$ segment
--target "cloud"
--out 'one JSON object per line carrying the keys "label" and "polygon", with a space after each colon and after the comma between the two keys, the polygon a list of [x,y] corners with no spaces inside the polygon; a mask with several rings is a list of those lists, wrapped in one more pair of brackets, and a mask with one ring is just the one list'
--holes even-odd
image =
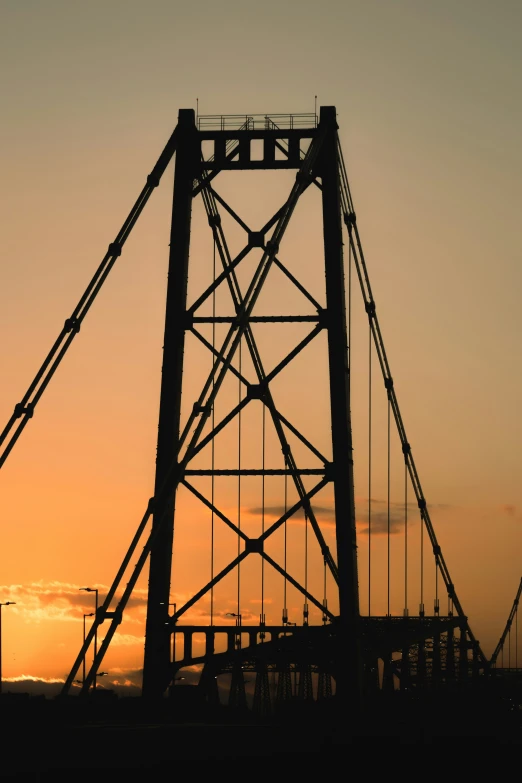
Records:
{"label": "cloud", "polygon": [[[388,517],[387,508],[381,511],[379,507],[388,504],[386,500],[372,498],[371,533],[378,535],[388,533]],[[395,535],[404,531],[404,503],[390,503],[390,533]],[[358,531],[362,534],[368,534],[368,498],[358,498],[356,505],[357,523]],[[329,506],[316,506],[312,504],[313,509],[318,520],[321,524],[329,526],[335,524],[335,508],[333,504]],[[265,507],[265,516],[276,518],[280,518],[285,512],[284,506],[276,505]],[[296,521],[302,523],[304,519],[304,511],[300,510],[288,520],[292,522]],[[417,503],[408,503],[408,516],[414,515],[418,508]],[[261,507],[248,508],[248,513],[259,516],[263,513]],[[409,519],[409,525],[414,520]]]}
{"label": "cloud", "polygon": [[[136,636],[131,634],[127,634],[115,633],[111,640],[110,645],[111,647],[118,646],[131,646],[138,645],[142,646],[144,643],[144,636]],[[100,643],[104,640],[103,639],[99,639]]]}
{"label": "cloud", "polygon": [[9,678],[3,678],[3,692],[14,694],[26,694],[30,696],[43,696],[50,699],[59,695],[63,687],[64,680],[59,678],[45,678],[27,674],[23,674],[18,676]]}
{"label": "cloud", "polygon": [[[3,692],[7,693],[37,697],[52,699],[60,695],[65,679],[61,678],[47,678],[26,674],[3,679]],[[126,669],[116,668],[108,671],[108,676],[97,682],[97,687],[101,690],[113,690],[119,697],[137,696],[141,695],[142,668],[134,668]],[[81,688],[81,683],[74,682],[69,693],[74,696],[78,694]],[[194,677],[191,675],[185,675],[186,680]]]}
{"label": "cloud", "polygon": [[[311,506],[312,510],[318,522],[328,525],[332,524],[335,515],[334,506],[316,506],[312,501]],[[265,517],[276,520],[280,518],[286,513],[284,505],[275,505],[271,506],[265,506],[264,511]],[[303,509],[298,509],[287,521],[292,524],[304,524],[304,513]],[[251,507],[244,510],[249,514],[253,516],[261,517],[263,512],[263,507]],[[289,503],[287,508],[291,508],[294,503]]]}
{"label": "cloud", "polygon": [[[83,615],[94,612],[96,598],[92,592],[81,591],[78,585],[65,582],[41,580],[25,584],[0,585],[0,593],[5,599],[17,603],[9,610],[21,615],[26,622],[37,623],[45,621],[83,622]],[[146,611],[147,590],[143,588],[136,588],[127,603],[123,619],[127,622],[143,624]],[[101,605],[108,591],[108,586],[94,583],[93,587],[99,589],[99,605]],[[183,596],[174,596],[174,600],[178,599],[180,605],[187,598]],[[115,608],[119,599],[118,595],[112,602],[111,609]]]}
{"label": "cloud", "polygon": [[[387,500],[371,498],[371,535],[382,535],[388,533],[388,513]],[[400,534],[404,532],[405,515],[404,503],[390,502],[389,519],[389,528],[390,534],[395,535]],[[356,506],[357,519],[356,523],[358,532],[364,535],[368,535],[370,528],[369,524],[370,520],[368,504],[368,499],[361,499]],[[418,509],[417,504],[407,503],[408,519],[408,525],[417,520],[415,513]]]}
{"label": "cloud", "polygon": [[1,585],[0,590],[10,600],[16,602],[17,606],[12,610],[22,615],[27,621],[38,622],[45,619],[67,621],[82,620],[83,614],[93,611],[94,605],[92,595],[79,591],[78,587],[69,583],[54,581],[46,582],[42,581],[25,584]]}
{"label": "cloud", "polygon": [[[388,533],[388,499],[371,498],[371,535],[382,535]],[[390,501],[389,523],[390,527],[390,534],[395,535],[404,533],[405,517],[405,505],[403,501]],[[357,528],[359,533],[367,535],[369,531],[369,519],[368,498],[358,498],[356,502]],[[418,524],[420,520],[419,506],[416,502],[408,502],[406,506],[408,527]],[[428,510],[435,510],[444,511],[454,507],[449,504],[438,503],[428,504]]]}
{"label": "cloud", "polygon": [[[387,499],[371,498],[372,510],[372,535],[387,533],[388,529]],[[393,501],[390,504],[390,534],[400,534],[404,528],[404,501],[397,502]],[[356,509],[357,525],[360,533],[368,534],[368,498],[358,497],[355,503]],[[312,508],[319,523],[323,526],[333,526],[335,522],[335,507],[333,503],[327,506],[317,506],[312,503]],[[418,505],[416,501],[407,503],[408,519],[408,525],[418,523],[420,518]],[[265,507],[265,516],[277,519],[281,517],[285,512],[284,506],[279,505]],[[304,514],[302,508],[289,519],[290,523],[302,524],[304,520]],[[439,504],[428,504],[429,510],[446,510],[453,507],[448,504],[437,503]],[[246,510],[251,514],[259,517],[262,513],[262,507],[253,507]],[[381,510],[383,506],[386,510]]]}
{"label": "cloud", "polygon": [[38,677],[31,675],[22,674],[14,677],[8,678],[3,678],[3,682],[13,683],[22,682],[38,682],[50,684],[62,683],[63,684],[65,680],[62,678],[46,678]]}
{"label": "cloud", "polygon": [[394,514],[390,511],[389,522],[387,512],[372,512],[371,519],[371,527],[368,520],[358,521],[356,523],[358,533],[365,535],[369,534],[371,529],[371,535],[379,535],[388,534],[388,529],[391,535],[396,535],[404,532],[404,518]]}
{"label": "cloud", "polygon": [[507,517],[516,522],[522,522],[522,510],[517,506],[513,504],[504,504],[500,506],[500,511]]}

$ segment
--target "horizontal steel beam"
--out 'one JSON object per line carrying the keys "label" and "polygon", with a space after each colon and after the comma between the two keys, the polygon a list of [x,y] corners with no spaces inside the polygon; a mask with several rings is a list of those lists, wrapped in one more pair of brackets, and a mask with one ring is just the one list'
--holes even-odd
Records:
{"label": "horizontal steel beam", "polygon": [[238,141],[245,140],[270,138],[271,139],[282,139],[287,140],[291,138],[300,140],[303,139],[311,139],[316,137],[319,131],[315,128],[308,128],[288,129],[281,128],[277,129],[247,129],[203,130],[199,130],[198,135],[201,140],[233,140]]}
{"label": "horizontal steel beam", "polygon": [[[184,471],[184,476],[277,476],[290,476],[294,475],[294,471],[287,469],[213,469],[215,470],[207,469],[188,469]],[[326,468],[309,468],[307,469],[297,469],[298,475],[317,475],[324,476],[326,472]]]}
{"label": "horizontal steel beam", "polygon": [[[279,316],[251,316],[248,320],[249,323],[257,323],[310,322],[318,323],[319,319],[318,315],[283,315]],[[191,319],[193,323],[233,323],[237,321],[237,316],[219,316],[215,317],[205,316],[195,316]]]}

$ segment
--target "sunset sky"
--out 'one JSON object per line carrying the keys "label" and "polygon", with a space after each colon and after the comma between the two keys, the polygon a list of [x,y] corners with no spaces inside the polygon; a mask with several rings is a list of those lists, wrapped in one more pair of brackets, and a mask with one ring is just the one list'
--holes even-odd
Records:
{"label": "sunset sky", "polygon": [[[120,227],[176,123],[179,108],[199,108],[199,114],[299,113],[330,104],[337,106],[339,131],[378,313],[401,410],[439,542],[473,632],[489,657],[502,631],[522,573],[521,400],[520,336],[522,332],[521,151],[522,6],[514,0],[336,0],[291,2],[118,0],[72,3],[65,0],[1,0],[0,7],[2,209],[0,239],[0,429],[5,425]],[[84,585],[108,589],[153,491],[173,173],[172,165],[147,207],[80,332],[0,475],[0,602],[16,601],[2,610],[3,679],[38,678],[42,684],[66,676],[82,641],[83,614],[93,610],[93,596],[77,590]],[[353,417],[361,611],[367,614],[368,404],[368,329],[358,296],[353,308]],[[282,409],[327,452],[326,345],[322,334],[273,390]],[[209,579],[209,513],[183,494],[171,601],[180,602]],[[281,248],[281,257],[320,300],[324,299],[319,192],[304,195]],[[292,172],[219,176],[215,186],[255,231],[265,223],[290,193]],[[109,683],[140,683],[147,580],[145,572],[104,664]],[[392,613],[403,613],[403,468],[394,435],[392,457],[393,542]],[[376,379],[374,399],[374,460],[372,494],[376,528],[386,512],[386,398]],[[191,298],[212,271],[212,240],[200,200],[193,210]],[[258,332],[270,368],[308,331],[269,325]],[[258,309],[265,314],[312,311],[274,276]],[[244,480],[240,513],[246,529],[259,530],[260,481]],[[384,535],[373,540],[374,613],[385,614]],[[243,622],[258,622],[259,564],[244,569]],[[209,354],[186,342],[191,406],[198,381],[210,368]],[[251,437],[241,458],[259,468],[259,409],[242,420]],[[325,491],[317,501],[324,534],[334,546],[332,492]],[[281,580],[270,578],[266,620],[281,621]],[[236,611],[233,579],[216,592],[216,616]],[[282,504],[282,479],[267,488],[270,521]],[[218,492],[224,512],[237,515],[237,497],[224,482]],[[418,565],[411,559],[410,615],[418,612]],[[304,539],[303,521],[288,525],[293,557]],[[433,558],[427,557],[426,611],[433,607]],[[235,539],[219,533],[217,559],[233,554]],[[419,547],[419,521],[410,508],[410,547]],[[290,618],[301,622],[302,599],[289,593]],[[186,619],[207,624],[208,602]],[[322,568],[317,557],[309,579],[321,589]],[[216,459],[232,459],[233,432]],[[232,246],[240,249],[242,237],[231,232]],[[225,391],[232,406],[238,383]],[[302,559],[295,554],[295,572],[301,577]]]}

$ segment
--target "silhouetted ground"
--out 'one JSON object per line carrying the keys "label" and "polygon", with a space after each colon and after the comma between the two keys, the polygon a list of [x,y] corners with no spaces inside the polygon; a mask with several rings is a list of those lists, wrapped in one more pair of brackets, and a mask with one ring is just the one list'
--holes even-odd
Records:
{"label": "silhouetted ground", "polygon": [[226,770],[226,778],[232,770],[227,762],[237,760],[242,778],[249,771],[281,769],[306,772],[321,766],[346,762],[356,754],[378,763],[380,750],[390,754],[401,744],[427,744],[448,748],[445,739],[460,738],[465,748],[487,744],[520,744],[522,737],[522,713],[515,698],[485,684],[472,689],[431,691],[426,693],[380,693],[356,715],[348,718],[345,710],[340,714],[335,699],[318,704],[289,703],[268,720],[256,719],[250,711],[242,712],[224,707],[211,711],[199,703],[197,689],[189,688],[177,706],[169,699],[154,707],[136,698],[82,700],[75,696],[64,701],[4,696],[0,699],[1,759],[0,775],[36,781],[97,781],[166,780],[176,774],[204,775]]}

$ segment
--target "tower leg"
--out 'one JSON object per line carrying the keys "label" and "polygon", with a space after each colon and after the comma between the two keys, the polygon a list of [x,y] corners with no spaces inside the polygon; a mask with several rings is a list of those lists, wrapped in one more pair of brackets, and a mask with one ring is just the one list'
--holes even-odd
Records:
{"label": "tower leg", "polygon": [[209,663],[206,663],[202,671],[199,682],[197,687],[203,691],[205,695],[205,699],[208,704],[214,707],[219,706],[220,702],[216,671]]}
{"label": "tower leg", "polygon": [[401,666],[400,689],[401,691],[409,689],[411,685],[410,672],[410,646],[406,646],[402,649],[401,658]]}
{"label": "tower leg", "polygon": [[333,474],[339,583],[339,606],[336,699],[344,704],[341,709],[344,714],[361,703],[363,672],[359,633],[359,611],[357,565],[350,395],[343,253],[336,112],[334,107],[321,107],[320,128],[326,129],[318,168],[322,183],[322,194],[328,341],[333,463]]}
{"label": "tower leg", "polygon": [[240,660],[233,663],[232,674],[229,696],[229,706],[242,709],[246,709],[247,705],[246,700],[244,675]]}
{"label": "tower leg", "polygon": [[[181,389],[185,331],[185,320],[193,181],[197,173],[198,155],[194,110],[180,110],[178,121],[178,144],[176,156],[166,311],[155,483],[155,497],[157,502],[166,480],[177,459],[180,423]],[[153,518],[153,544],[151,548],[143,680],[143,697],[160,698],[169,682],[170,635],[164,631],[169,609],[176,481],[173,475],[174,483],[166,501],[156,506]]]}
{"label": "tower leg", "polygon": [[269,683],[267,665],[263,662],[259,662],[257,668],[255,684],[255,688],[253,706],[254,713],[260,717],[267,717],[271,712],[271,704]]}

